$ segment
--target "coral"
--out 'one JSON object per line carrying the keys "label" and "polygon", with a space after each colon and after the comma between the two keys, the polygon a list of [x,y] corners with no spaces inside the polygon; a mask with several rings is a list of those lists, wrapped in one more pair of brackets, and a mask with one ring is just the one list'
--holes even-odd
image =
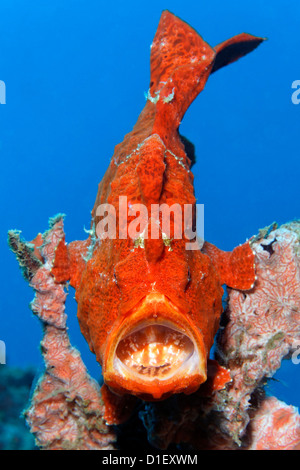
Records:
{"label": "coral", "polygon": [[249,448],[251,450],[300,450],[300,417],[297,410],[293,406],[289,406],[273,397],[270,397],[264,400],[252,421],[251,422],[249,431],[251,435],[251,444]]}
{"label": "coral", "polygon": [[[35,389],[30,406],[25,412],[26,420],[36,438],[36,444],[42,449],[114,449],[115,436],[111,428],[107,426],[103,418],[103,404],[101,398],[100,388],[97,382],[89,376],[77,350],[70,345],[66,324],[66,315],[64,311],[66,296],[63,284],[56,283],[53,277],[50,273],[58,244],[64,237],[62,215],[50,220],[50,228],[39,240],[38,244],[29,244],[21,240],[19,232],[10,232],[9,236],[10,244],[13,250],[17,247],[17,255],[26,273],[26,277],[35,291],[35,298],[31,305],[32,310],[42,322],[44,335],[41,344],[41,348],[46,368]],[[43,263],[32,262],[39,251]],[[23,252],[27,255],[22,257]]]}
{"label": "coral", "polygon": [[[272,376],[280,366],[282,359],[292,353],[300,340],[299,303],[299,221],[278,227],[273,226],[268,230],[264,230],[250,240],[256,261],[257,281],[254,288],[244,293],[232,289],[228,289],[228,304],[217,339],[217,359],[230,370],[232,380],[220,390],[203,385],[192,395],[179,394],[155,404],[137,400],[137,406],[126,412],[123,400],[115,398],[126,421],[121,427],[123,438],[129,431],[132,442],[140,440],[142,448],[146,448],[145,437],[137,423],[139,416],[147,432],[148,440],[154,446],[165,450],[173,444],[186,445],[188,449],[298,449],[300,445],[300,417],[296,409],[272,397],[266,397],[262,388],[265,379]],[[36,386],[29,409],[25,412],[27,421],[39,447],[47,449],[110,449],[119,448],[113,428],[105,423],[111,411],[107,397],[108,388],[103,389],[106,407],[102,399],[99,385],[87,373],[79,353],[70,345],[66,325],[64,284],[57,283],[50,273],[56,248],[64,237],[63,220],[60,216],[50,221],[50,228],[35,245],[28,244],[31,248],[31,257],[25,249],[27,262],[32,266],[32,256],[39,252],[43,262],[32,274],[30,282],[36,293],[32,308],[44,325],[44,335],[41,346],[47,369]],[[12,246],[19,246],[25,243],[16,231],[9,235],[18,238]],[[208,370],[214,370],[217,366],[212,362]]]}
{"label": "coral", "polygon": [[230,386],[230,400],[226,409],[226,416],[227,422],[225,426],[229,433],[238,439],[243,433],[249,421],[248,410],[252,393],[265,377],[272,377],[281,364],[281,360],[294,350],[296,343],[300,338],[300,271],[299,248],[299,231],[300,223],[294,222],[278,229],[274,228],[263,236],[254,237],[251,244],[256,256],[256,271],[257,279],[254,289],[244,293],[230,289],[227,315],[229,322],[218,343],[221,354],[220,361],[230,369],[233,381]]}

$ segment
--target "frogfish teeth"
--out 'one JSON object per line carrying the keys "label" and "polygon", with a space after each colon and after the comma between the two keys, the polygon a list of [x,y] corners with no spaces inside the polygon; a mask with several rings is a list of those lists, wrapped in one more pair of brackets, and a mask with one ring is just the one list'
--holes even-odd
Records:
{"label": "frogfish teeth", "polygon": [[[203,89],[210,74],[243,56],[257,47],[264,40],[247,34],[240,34],[214,47],[209,46],[190,26],[169,12],[163,11],[151,49],[151,76],[146,105],[133,129],[116,148],[108,168],[100,184],[93,211],[90,234],[87,240],[73,242],[67,245],[63,242],[58,246],[52,273],[58,282],[67,281],[75,288],[81,331],[102,367],[105,384],[117,394],[132,394],[147,400],[162,399],[174,393],[192,393],[207,380],[208,356],[217,330],[222,309],[223,283],[234,289],[248,290],[253,287],[255,279],[254,256],[248,242],[229,252],[224,252],[206,242],[201,249],[187,250],[187,236],[175,237],[176,230],[183,228],[175,215],[171,216],[169,237],[163,231],[161,213],[157,207],[176,207],[183,212],[185,205],[192,205],[193,217],[191,225],[195,226],[195,200],[191,163],[177,129],[189,105]],[[132,208],[143,206],[151,216],[146,221],[145,230],[135,238],[128,235],[137,215]],[[115,236],[107,237],[102,221],[108,224],[113,215],[102,212],[109,207],[115,208]],[[159,237],[151,237],[153,229],[158,229]]]}

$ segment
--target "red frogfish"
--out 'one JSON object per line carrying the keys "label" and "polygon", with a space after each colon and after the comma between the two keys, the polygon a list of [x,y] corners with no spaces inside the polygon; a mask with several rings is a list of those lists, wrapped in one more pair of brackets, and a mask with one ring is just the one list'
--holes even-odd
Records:
{"label": "red frogfish", "polygon": [[[170,217],[170,234],[167,238],[163,232],[160,206],[183,208],[186,204],[193,208],[191,226],[196,224],[195,200],[191,163],[178,130],[181,121],[190,104],[203,89],[210,74],[242,57],[257,47],[264,39],[243,33],[213,47],[207,44],[192,27],[168,11],[163,11],[151,48],[151,74],[147,102],[133,129],[115,149],[111,162],[99,186],[93,211],[90,234],[87,240],[59,244],[52,273],[58,282],[67,281],[75,288],[80,329],[102,367],[104,382],[117,395],[131,394],[146,400],[159,400],[175,393],[193,394],[208,378],[208,356],[218,329],[222,308],[223,284],[239,290],[251,290],[255,281],[254,255],[248,242],[235,248],[232,252],[224,252],[206,241],[200,249],[186,249],[186,243],[193,241],[184,232],[181,238],[174,235],[180,224],[173,213]],[[135,238],[128,236],[129,227],[135,220],[133,208],[142,206],[147,209],[154,208],[142,234]],[[114,237],[105,235],[105,223],[115,219]],[[154,227],[158,230],[158,237],[150,237]],[[108,215],[110,206],[114,208],[114,214]]]}

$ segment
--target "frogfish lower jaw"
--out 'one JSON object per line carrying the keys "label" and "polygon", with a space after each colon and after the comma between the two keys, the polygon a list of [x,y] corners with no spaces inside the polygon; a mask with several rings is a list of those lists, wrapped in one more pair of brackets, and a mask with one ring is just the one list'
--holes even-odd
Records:
{"label": "frogfish lower jaw", "polygon": [[141,303],[138,308],[123,319],[120,325],[116,325],[110,335],[106,350],[103,366],[103,374],[105,383],[115,392],[121,394],[131,393],[145,400],[156,400],[163,399],[172,394],[182,392],[189,394],[193,392],[207,379],[206,368],[207,358],[201,333],[194,328],[190,323],[172,304],[163,294],[149,294]]}

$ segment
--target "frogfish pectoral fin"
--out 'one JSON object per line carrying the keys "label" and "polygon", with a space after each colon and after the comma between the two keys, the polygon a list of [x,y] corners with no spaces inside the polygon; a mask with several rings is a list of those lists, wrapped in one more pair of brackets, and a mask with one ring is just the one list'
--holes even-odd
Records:
{"label": "frogfish pectoral fin", "polygon": [[70,280],[70,285],[76,289],[80,281],[82,273],[86,263],[85,259],[90,243],[90,239],[82,241],[76,241],[66,244],[64,237],[59,243],[56,249],[55,258],[51,272],[57,283],[65,283]]}
{"label": "frogfish pectoral fin", "polygon": [[129,419],[133,412],[135,407],[138,400],[135,396],[127,395],[117,395],[110,390],[104,383],[101,388],[101,399],[104,406],[104,413],[103,418],[108,425],[117,425],[121,424],[125,422]]}
{"label": "frogfish pectoral fin", "polygon": [[229,287],[240,290],[248,290],[254,287],[255,279],[255,256],[248,242],[235,248],[232,252],[226,252],[219,249],[211,243],[205,242],[201,251],[209,256],[215,268],[220,275],[221,283],[225,284]]}
{"label": "frogfish pectoral fin", "polygon": [[207,381],[199,388],[198,395],[201,396],[210,397],[214,393],[218,391],[223,390],[232,380],[230,370],[223,367],[219,364],[216,360],[208,359],[207,370]]}

